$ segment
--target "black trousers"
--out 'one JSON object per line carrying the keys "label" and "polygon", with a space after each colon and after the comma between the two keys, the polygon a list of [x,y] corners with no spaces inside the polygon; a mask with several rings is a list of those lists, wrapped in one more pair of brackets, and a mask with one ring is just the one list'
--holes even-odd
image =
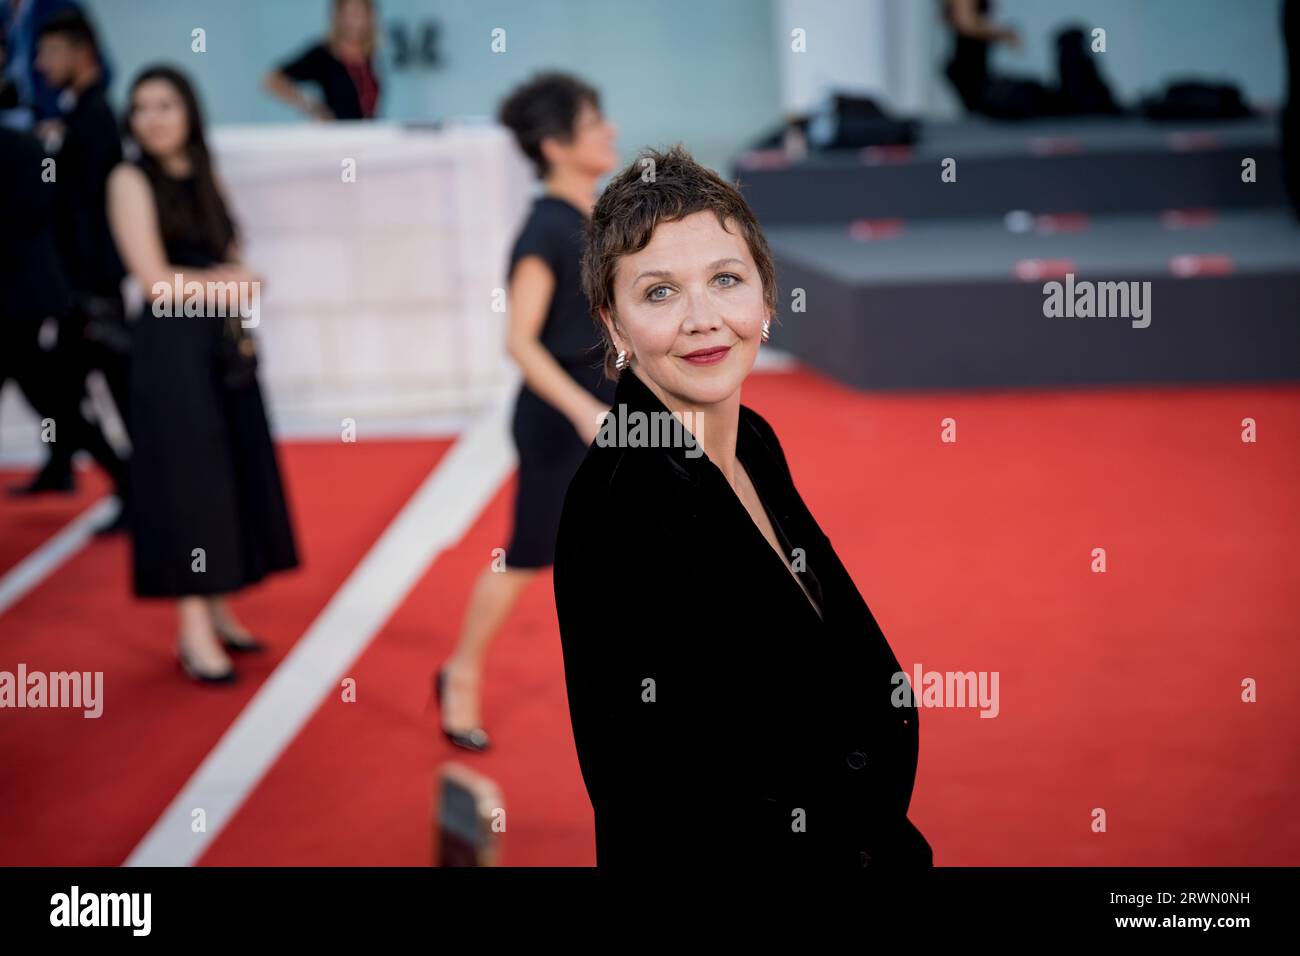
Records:
{"label": "black trousers", "polygon": [[110,476],[120,499],[125,502],[128,468],[103,435],[100,428],[86,419],[80,407],[86,392],[86,376],[93,368],[102,370],[124,421],[127,410],[127,357],[103,341],[90,338],[87,333],[98,336],[101,323],[112,320],[111,313],[83,300],[70,312],[57,318],[58,334],[54,349],[42,350],[39,335],[43,320],[24,319],[5,321],[4,364],[0,371],[0,382],[13,377],[38,415],[55,422],[55,441],[49,444],[48,458],[41,470],[44,477],[55,478],[71,472],[72,456],[79,450],[85,450]]}

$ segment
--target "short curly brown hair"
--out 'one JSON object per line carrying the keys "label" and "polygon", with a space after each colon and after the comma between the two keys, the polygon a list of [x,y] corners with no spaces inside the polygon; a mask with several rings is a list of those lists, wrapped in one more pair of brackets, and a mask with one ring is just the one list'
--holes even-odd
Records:
{"label": "short curly brown hair", "polygon": [[769,315],[776,318],[777,291],[774,261],[760,225],[738,188],[695,161],[679,142],[664,152],[645,147],[633,162],[613,177],[598,199],[586,227],[586,246],[582,261],[582,281],[604,349],[604,375],[616,382],[622,371],[615,368],[617,350],[599,313],[603,307],[617,320],[614,302],[614,278],[619,259],[647,247],[658,224],[677,221],[700,211],[713,211],[724,231],[728,220],[734,221],[744,237],[759,274]]}
{"label": "short curly brown hair", "polygon": [[520,148],[533,165],[538,179],[544,179],[552,171],[541,149],[542,141],[551,136],[567,144],[573,140],[578,115],[585,101],[599,111],[601,105],[599,93],[594,87],[571,75],[557,71],[546,71],[534,75],[530,80],[514,89],[498,107],[498,121],[512,131]]}

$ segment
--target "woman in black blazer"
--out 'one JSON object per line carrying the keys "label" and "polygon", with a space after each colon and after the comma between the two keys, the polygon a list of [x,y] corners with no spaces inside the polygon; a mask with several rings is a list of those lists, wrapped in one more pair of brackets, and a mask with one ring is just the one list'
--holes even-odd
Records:
{"label": "woman in black blazer", "polygon": [[931,848],[907,816],[918,755],[918,721],[903,671],[852,580],[799,495],[777,437],[764,418],[740,403],[740,389],[777,310],[773,263],[760,229],[739,191],[675,146],[667,153],[648,150],[609,184],[592,213],[583,280],[607,348],[607,374],[617,379],[614,405],[568,489],[558,533],[554,580],[571,717],[580,766],[595,813],[597,865],[644,867],[713,860],[725,865],[831,868],[932,865]]}

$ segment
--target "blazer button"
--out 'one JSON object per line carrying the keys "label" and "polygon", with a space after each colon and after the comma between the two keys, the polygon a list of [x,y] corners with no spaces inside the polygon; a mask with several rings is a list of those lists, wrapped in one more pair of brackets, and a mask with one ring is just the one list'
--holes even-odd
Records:
{"label": "blazer button", "polygon": [[859,858],[861,866],[866,867],[870,865],[871,860],[871,856],[865,849],[859,852]]}
{"label": "blazer button", "polygon": [[848,755],[847,760],[849,767],[855,770],[863,769],[867,763],[867,755],[863,752],[859,750],[853,752]]}

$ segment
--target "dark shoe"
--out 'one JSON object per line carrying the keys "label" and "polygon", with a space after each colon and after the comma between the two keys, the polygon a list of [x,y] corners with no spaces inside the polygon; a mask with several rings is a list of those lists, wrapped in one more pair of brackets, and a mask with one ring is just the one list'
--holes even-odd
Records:
{"label": "dark shoe", "polygon": [[266,645],[254,637],[242,638],[237,638],[224,632],[218,631],[218,637],[225,648],[237,652],[260,652],[266,650]]}
{"label": "dark shoe", "polygon": [[74,476],[70,471],[51,476],[42,470],[31,481],[23,485],[11,485],[8,489],[9,495],[15,497],[25,497],[45,493],[72,494],[76,491]]}
{"label": "dark shoe", "polygon": [[185,673],[192,679],[201,683],[219,683],[224,684],[233,683],[236,679],[236,674],[233,665],[222,672],[212,673],[199,670],[190,659],[182,646],[178,644],[177,651],[179,662]]}
{"label": "dark shoe", "polygon": [[[482,752],[488,749],[490,745],[490,740],[486,732],[481,728],[474,728],[468,732],[451,731],[442,726],[443,734],[455,745],[476,752]],[[436,700],[441,714],[442,699],[445,691],[445,675],[440,668],[436,673],[435,684]]]}

